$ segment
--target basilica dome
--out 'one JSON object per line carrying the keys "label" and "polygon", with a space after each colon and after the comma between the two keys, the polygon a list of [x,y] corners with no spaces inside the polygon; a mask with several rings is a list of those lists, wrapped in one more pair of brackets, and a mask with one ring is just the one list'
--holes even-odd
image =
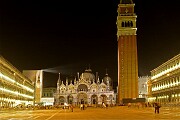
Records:
{"label": "basilica dome", "polygon": [[92,84],[93,80],[95,80],[95,75],[93,74],[91,69],[86,69],[84,73],[81,74],[80,79],[85,79],[86,81],[90,81]]}
{"label": "basilica dome", "polygon": [[106,75],[103,79],[104,82],[107,86],[107,81],[109,81],[109,85],[112,85],[112,80],[108,75],[107,73]]}

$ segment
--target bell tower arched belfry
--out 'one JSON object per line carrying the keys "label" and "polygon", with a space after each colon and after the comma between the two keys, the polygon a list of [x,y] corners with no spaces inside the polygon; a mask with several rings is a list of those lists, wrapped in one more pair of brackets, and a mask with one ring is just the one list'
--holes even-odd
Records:
{"label": "bell tower arched belfry", "polygon": [[138,64],[137,53],[137,49],[136,30],[137,32],[136,23],[136,19],[137,17],[135,13],[134,12],[134,7],[135,5],[132,0],[120,0],[120,5],[119,3],[118,8],[117,12],[118,12],[117,20],[116,25],[117,23],[117,30],[118,50],[118,101],[116,102],[122,103],[122,100],[125,98],[137,98],[138,96]]}

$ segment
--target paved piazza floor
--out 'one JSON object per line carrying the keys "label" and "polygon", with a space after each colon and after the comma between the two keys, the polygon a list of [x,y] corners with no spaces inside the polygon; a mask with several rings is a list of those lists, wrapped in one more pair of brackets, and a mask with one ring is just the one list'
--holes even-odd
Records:
{"label": "paved piazza floor", "polygon": [[160,114],[156,114],[154,113],[154,109],[153,107],[141,108],[135,108],[133,107],[129,108],[126,106],[115,106],[117,107],[102,108],[98,108],[88,107],[88,108],[84,110],[80,110],[80,108],[74,108],[73,112],[67,109],[60,109],[40,110],[18,110],[20,111],[14,110],[1,110],[0,113],[0,120],[180,120],[180,108],[175,108],[161,107],[160,110]]}

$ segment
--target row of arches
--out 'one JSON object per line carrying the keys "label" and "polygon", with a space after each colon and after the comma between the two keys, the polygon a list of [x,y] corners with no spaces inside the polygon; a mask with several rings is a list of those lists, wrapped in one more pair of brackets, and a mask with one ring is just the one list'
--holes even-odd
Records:
{"label": "row of arches", "polygon": [[131,21],[123,21],[121,24],[122,27],[133,27],[133,22]]}
{"label": "row of arches", "polygon": [[[78,97],[76,98],[71,95],[68,96],[67,99],[63,96],[60,96],[56,102],[59,102],[55,104],[64,105],[64,103],[79,105],[80,104],[88,104],[95,105],[103,103],[107,104],[111,104],[109,103],[107,103],[108,97],[105,95],[104,94],[99,96],[94,94],[95,95],[92,95],[89,99],[86,93],[80,93],[76,96]],[[110,95],[109,98],[110,101],[113,101],[113,95]]]}
{"label": "row of arches", "polygon": [[162,81],[152,85],[152,91],[155,91],[164,89],[171,88],[177,86],[179,86],[180,84],[180,76],[176,76],[178,77],[175,77]]}

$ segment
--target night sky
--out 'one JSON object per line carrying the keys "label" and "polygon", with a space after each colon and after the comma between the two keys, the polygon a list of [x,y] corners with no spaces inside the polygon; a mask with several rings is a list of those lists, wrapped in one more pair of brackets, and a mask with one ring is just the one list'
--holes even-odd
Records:
{"label": "night sky", "polygon": [[[2,3],[2,7],[0,12],[1,16],[0,29],[1,27],[0,49],[1,55],[21,71],[29,69],[46,69],[45,78],[45,86],[55,86],[58,78],[58,74],[53,74],[60,72],[65,76],[66,75],[74,76],[78,72],[82,73],[85,69],[90,67],[94,74],[98,72],[101,80],[105,76],[106,68],[109,75],[113,80],[116,85],[117,83],[117,38],[116,34],[117,30],[116,24],[118,4],[120,0],[92,0],[88,1],[84,0],[70,0],[48,1],[8,1],[4,0]],[[139,76],[150,75],[150,71],[165,62],[179,53],[180,49],[180,13],[178,0],[169,1],[155,0],[134,0],[135,6],[135,11],[137,15],[137,36],[138,56]]]}

